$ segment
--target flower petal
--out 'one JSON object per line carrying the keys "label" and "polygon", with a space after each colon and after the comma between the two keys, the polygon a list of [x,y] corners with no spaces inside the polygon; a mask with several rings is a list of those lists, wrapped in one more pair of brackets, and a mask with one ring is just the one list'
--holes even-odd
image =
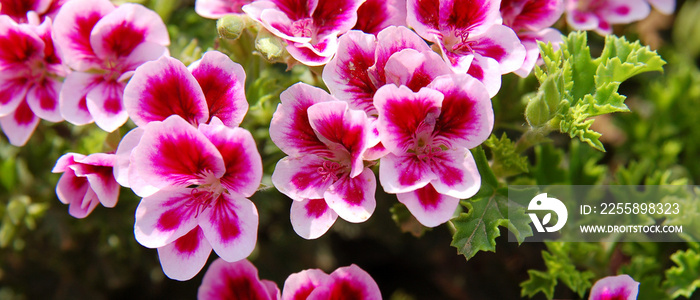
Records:
{"label": "flower petal", "polygon": [[445,62],[442,57],[433,51],[418,52],[416,49],[405,49],[392,55],[387,62],[385,68],[386,80],[393,83],[398,86],[404,85],[416,92],[422,88],[428,86],[437,76],[453,73],[451,69]]}
{"label": "flower petal", "polygon": [[647,0],[653,7],[655,9],[664,14],[669,15],[673,14],[674,10],[675,10],[676,2],[675,0]]}
{"label": "flower petal", "polygon": [[54,38],[55,44],[59,51],[62,55],[66,64],[77,71],[86,71],[92,68],[99,67],[100,62],[95,53],[90,42],[92,30],[100,19],[116,9],[114,5],[107,0],[73,0],[66,3],[61,9],[57,15],[54,24]]}
{"label": "flower petal", "polygon": [[413,31],[403,26],[391,26],[378,33],[377,38],[376,63],[371,69],[376,73],[372,74],[377,82],[374,86],[381,87],[386,81],[384,71],[386,63],[393,54],[405,49],[414,49],[420,52],[431,51],[431,49],[425,41]]}
{"label": "flower petal", "polygon": [[500,89],[501,85],[501,73],[499,70],[499,66],[498,62],[491,58],[482,56],[476,53],[467,73],[481,82],[486,87],[489,97],[494,97]]}
{"label": "flower petal", "polygon": [[326,101],[336,100],[322,89],[303,83],[296,83],[280,94],[281,101],[276,110],[272,118],[269,132],[271,140],[285,153],[289,155],[296,155],[312,153],[320,151],[324,151],[328,148],[318,139],[309,122],[307,110],[311,105]]}
{"label": "flower petal", "polygon": [[434,33],[439,32],[440,28],[440,0],[407,0],[407,24],[423,37],[432,42],[438,41],[434,37]]}
{"label": "flower petal", "polygon": [[252,196],[257,190],[260,185],[262,177],[262,160],[255,144],[255,141],[250,132],[242,128],[231,128],[224,125],[220,123],[202,124],[199,129],[212,143],[219,151],[224,159],[226,171],[224,175],[220,178],[222,185],[230,192],[234,192],[247,197]]}
{"label": "flower petal", "polygon": [[513,72],[523,78],[527,77],[541,58],[540,57],[539,47],[537,42],[540,41],[553,44],[555,51],[559,49],[559,45],[563,42],[562,35],[558,30],[551,28],[547,28],[537,32],[528,32],[522,33],[518,36],[526,50],[526,57],[522,66],[517,70]]}
{"label": "flower petal", "polygon": [[113,176],[113,166],[116,161],[116,157],[114,154],[96,153],[88,156],[82,159],[76,160],[78,164],[71,166],[77,176],[86,177],[89,183],[90,187],[94,192],[96,197],[103,206],[108,207],[114,207],[118,199],[120,186],[115,180]]}
{"label": "flower petal", "polygon": [[636,282],[631,276],[624,274],[623,275],[613,276],[609,276],[601,279],[596,282],[591,289],[590,293],[589,300],[602,300],[611,299],[632,300],[637,299],[639,288],[639,282]]}
{"label": "flower petal", "polygon": [[471,44],[473,51],[484,57],[488,57],[497,61],[499,66],[499,73],[505,74],[519,69],[522,65],[525,58],[525,49],[513,30],[506,26],[500,25],[493,25],[483,35],[469,39],[473,41]]}
{"label": "flower petal", "polygon": [[291,274],[284,282],[282,300],[312,299],[314,298],[308,298],[311,293],[315,288],[328,285],[332,281],[330,276],[319,269],[308,269],[300,272]]}
{"label": "flower petal", "polygon": [[102,75],[97,74],[93,74],[81,72],[71,72],[65,79],[59,95],[59,106],[62,116],[70,123],[76,125],[83,125],[88,124],[94,121],[87,104],[87,94],[99,83],[103,81]]}
{"label": "flower petal", "polygon": [[390,26],[406,26],[406,0],[366,0],[358,9],[358,17],[354,29],[375,35],[382,30]]}
{"label": "flower petal", "polygon": [[405,155],[399,156],[393,153],[390,153],[380,159],[379,172],[379,176],[380,182],[384,190],[388,193],[404,193],[413,191],[424,186],[437,177],[433,172],[430,165],[420,160],[414,155]]}
{"label": "flower petal", "polygon": [[368,273],[354,264],[349,266],[336,269],[330,276],[330,283],[317,288],[310,294],[308,299],[352,299],[375,300],[382,300],[381,293],[377,284]]}
{"label": "flower petal", "polygon": [[278,298],[272,298],[265,283],[259,279],[258,271],[252,263],[245,259],[234,262],[227,262],[222,259],[216,259],[209,267],[203,278],[197,294],[198,299],[222,300],[229,299],[249,299],[272,300]]}
{"label": "flower petal", "polygon": [[125,86],[125,83],[114,81],[103,81],[95,85],[86,95],[87,106],[88,110],[93,117],[97,125],[102,129],[108,132],[112,132],[122,126],[127,121],[129,117],[126,110],[124,109],[122,97]]}
{"label": "flower petal", "polygon": [[74,217],[80,219],[87,217],[97,206],[100,202],[97,197],[95,193],[92,189],[88,187],[83,197],[79,197],[71,200],[69,207],[69,214]]}
{"label": "flower petal", "polygon": [[225,172],[225,163],[218,149],[200,132],[178,116],[173,116],[162,122],[152,122],[147,126],[139,144],[132,152],[132,164],[136,166],[141,178],[145,180],[150,184],[160,189],[168,187],[184,187],[194,184],[201,184],[208,175],[219,179]]}
{"label": "flower petal", "polygon": [[206,100],[203,92],[197,81],[187,68],[179,61],[170,57],[162,57],[156,61],[147,62],[138,68],[124,90],[124,105],[131,119],[139,126],[144,126],[150,122],[164,120],[172,115],[178,115],[193,125],[206,122],[209,118],[209,113]]}
{"label": "flower petal", "polygon": [[286,49],[292,57],[303,64],[310,66],[320,66],[328,63],[333,56],[337,52],[338,46],[337,38],[334,34],[326,37],[316,43],[293,43],[288,45]]}
{"label": "flower petal", "polygon": [[447,150],[443,151],[432,160],[432,170],[438,177],[430,182],[438,192],[445,195],[461,199],[469,198],[478,192],[481,183],[481,179],[479,174],[473,157],[468,149],[464,148],[459,148],[452,150]]}
{"label": "flower petal", "polygon": [[332,183],[327,174],[323,174],[318,170],[324,170],[324,164],[328,164],[327,160],[315,155],[308,155],[304,156],[298,156],[294,157],[288,156],[280,160],[277,164],[271,178],[274,185],[280,192],[295,200],[300,201],[304,199],[318,199],[323,198],[324,193]]}
{"label": "flower petal", "polygon": [[[63,173],[59,179],[56,188],[56,193],[58,198],[62,203],[67,204],[74,202],[77,199],[82,200],[85,196],[89,187],[88,183],[86,178],[76,176],[74,171],[68,167],[67,169],[63,170]],[[59,161],[67,156],[64,154]],[[57,165],[59,164],[57,161]]]}
{"label": "flower petal", "polygon": [[41,118],[53,122],[58,122],[63,121],[63,117],[61,115],[59,107],[59,93],[63,82],[50,78],[46,78],[29,89],[26,96],[27,103],[35,114]]}
{"label": "flower petal", "polygon": [[301,201],[293,201],[291,207],[290,218],[294,231],[303,238],[308,239],[315,239],[325,234],[334,223],[338,216],[327,204],[325,199],[305,199]]}
{"label": "flower petal", "polygon": [[238,126],[243,119],[248,109],[248,103],[245,96],[245,83],[246,75],[241,65],[232,61],[229,57],[222,53],[217,51],[209,51],[204,54],[201,60],[195,62],[188,67],[190,71],[201,87],[208,105],[209,113],[209,120],[215,116],[219,118],[226,126],[233,127]]}
{"label": "flower petal", "polygon": [[40,120],[32,111],[26,101],[22,101],[15,110],[15,111],[8,115],[0,117],[0,127],[7,137],[12,145],[19,147],[25,145],[28,140],[36,128]]}
{"label": "flower petal", "polygon": [[183,281],[188,280],[198,274],[205,264],[211,252],[212,248],[204,237],[202,231],[199,227],[195,227],[190,231],[173,242],[158,248],[158,255],[164,273],[171,279]]}
{"label": "flower petal", "polygon": [[195,0],[195,10],[197,14],[205,18],[214,19],[218,19],[226,15],[231,14],[239,14],[243,13],[242,6],[248,4],[252,2],[252,0]]}
{"label": "flower petal", "polygon": [[598,13],[607,23],[614,24],[624,24],[629,23],[643,19],[649,15],[651,9],[648,3],[643,0],[608,0],[603,8],[598,11]]}
{"label": "flower petal", "polygon": [[0,116],[5,116],[13,113],[26,98],[30,85],[28,79],[23,76],[17,76],[16,72],[22,72],[13,68],[12,68],[3,70],[0,73]]}
{"label": "flower petal", "polygon": [[138,144],[143,134],[143,128],[136,127],[123,136],[119,143],[115,153],[116,159],[113,169],[113,175],[115,179],[121,186],[130,187],[129,169],[131,168],[130,159],[132,151]]}
{"label": "flower petal", "polygon": [[311,16],[316,29],[315,36],[322,37],[344,33],[352,28],[357,23],[357,11],[360,6],[366,0],[337,0],[333,1],[318,1],[318,2]]}
{"label": "flower petal", "polygon": [[4,45],[0,49],[0,69],[4,69],[13,66],[19,66],[31,61],[35,61],[43,59],[45,47],[43,40],[32,30],[32,27],[18,25],[10,18],[4,15],[0,15],[0,44]]}
{"label": "flower petal", "polygon": [[502,0],[500,10],[503,17],[503,23],[517,32],[521,30],[526,31],[539,31],[553,25],[561,16],[564,10],[564,1],[560,0]]}
{"label": "flower petal", "polygon": [[376,179],[374,174],[371,169],[365,168],[359,175],[353,178],[345,175],[331,185],[325,193],[324,196],[329,207],[335,211],[340,217],[349,222],[357,223],[366,221],[372,214],[376,207],[375,193],[376,189]]}
{"label": "flower petal", "polygon": [[200,199],[196,199],[195,189],[178,189],[176,190],[160,191],[148,197],[142,199],[136,210],[134,231],[136,240],[142,245],[149,248],[159,248],[171,243],[190,232],[197,227],[198,220],[197,219],[201,209],[199,203]]}
{"label": "flower petal", "polygon": [[436,191],[431,184],[411,192],[397,194],[399,202],[403,203],[417,220],[423,225],[427,227],[435,227],[444,223],[450,220],[459,204],[460,199],[441,194]]}
{"label": "flower petal", "polygon": [[205,209],[199,221],[199,225],[216,253],[223,259],[230,262],[237,261],[248,257],[253,250],[255,246],[257,238],[258,221],[258,213],[254,204],[248,199],[238,196],[231,195],[223,193],[219,198],[215,200],[211,207]]}

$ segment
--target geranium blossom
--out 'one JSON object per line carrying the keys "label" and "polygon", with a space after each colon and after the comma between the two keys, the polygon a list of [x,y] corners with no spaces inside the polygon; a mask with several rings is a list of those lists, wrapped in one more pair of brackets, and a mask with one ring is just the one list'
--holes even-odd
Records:
{"label": "geranium blossom", "polygon": [[195,12],[201,16],[206,18],[213,19],[218,19],[229,14],[240,14],[244,12],[241,7],[254,1],[252,0],[195,0]]}
{"label": "geranium blossom", "polygon": [[9,16],[0,15],[0,50],[0,126],[9,139],[10,143],[16,146],[23,146],[32,134],[39,122],[40,118],[53,122],[63,121],[59,110],[58,97],[62,84],[62,77],[66,76],[67,70],[62,64],[61,59],[54,50],[54,46],[51,34],[52,25],[51,20],[47,19],[38,26],[27,24],[16,24]]}
{"label": "geranium blossom", "polygon": [[0,15],[6,15],[12,18],[16,23],[33,23],[36,25],[44,21],[46,17],[54,18],[56,14],[63,4],[69,0],[0,0]]}
{"label": "geranium blossom", "polygon": [[287,41],[287,50],[293,58],[306,65],[313,66],[323,65],[328,62],[338,49],[337,36],[353,28],[357,20],[357,10],[364,0],[313,0],[303,1],[281,0],[270,1],[266,0],[259,0],[243,7],[244,11],[253,19],[261,23],[264,27],[275,35]]}
{"label": "geranium blossom", "polygon": [[118,199],[120,186],[114,179],[112,175],[114,165],[116,158],[114,154],[97,153],[86,156],[81,154],[73,153],[69,153],[60,157],[57,161],[52,171],[54,173],[63,173],[59,180],[56,188],[56,192],[59,200],[65,204],[69,204],[69,212],[71,216],[78,218],[83,218],[90,214],[100,202],[105,207],[114,207]]}
{"label": "geranium blossom", "polygon": [[250,261],[244,259],[234,262],[227,262],[222,259],[216,259],[209,267],[203,278],[197,294],[197,298],[203,300],[214,300],[219,299],[223,300],[242,299],[273,300],[280,299],[280,291],[275,282],[268,280],[261,280],[258,275],[258,270]]}
{"label": "geranium blossom", "polygon": [[593,30],[602,35],[612,34],[612,24],[625,24],[640,20],[646,17],[650,12],[649,4],[644,0],[566,0],[567,23],[577,30]]}
{"label": "geranium blossom", "polygon": [[414,28],[418,34],[427,40],[438,44],[446,61],[458,72],[468,73],[484,83],[491,96],[495,95],[500,87],[500,75],[518,70],[522,66],[525,56],[525,50],[513,30],[501,24],[500,7],[500,1],[496,0],[463,1],[451,0],[408,0],[407,9],[407,24]]}
{"label": "geranium blossom", "polygon": [[376,187],[376,180],[372,171],[366,167],[363,159],[365,151],[379,142],[378,138],[373,130],[371,122],[363,111],[349,109],[347,103],[337,100],[319,88],[300,83],[289,88],[280,95],[281,102],[273,116],[270,127],[270,138],[288,156],[279,161],[272,176],[272,181],[278,190],[299,203],[294,203],[291,216],[295,231],[301,236],[308,239],[316,238],[324,233],[333,223],[337,215],[350,222],[363,222],[369,218],[376,206],[374,195]]}
{"label": "geranium blossom", "polygon": [[282,293],[282,300],[311,299],[331,299],[336,300],[351,299],[378,300],[382,299],[379,287],[369,274],[356,265],[345,266],[337,269],[329,275],[318,269],[309,269],[290,275],[285,281]]}
{"label": "geranium blossom", "polygon": [[620,275],[616,276],[611,276],[600,279],[592,286],[590,293],[589,300],[633,300],[637,299],[639,287],[639,282],[637,282],[628,275]]}
{"label": "geranium blossom", "polygon": [[66,78],[60,97],[61,112],[67,121],[77,125],[83,125],[94,121],[99,127],[106,131],[113,131],[125,123],[129,116],[123,107],[122,96],[126,82],[136,68],[147,61],[153,60],[167,53],[169,41],[167,30],[163,22],[156,13],[140,5],[128,3],[116,7],[107,0],[74,0],[65,4],[56,17],[54,38],[60,53],[64,55],[66,63],[75,71]]}
{"label": "geranium blossom", "polygon": [[143,199],[136,210],[135,235],[137,241],[146,247],[157,248],[164,273],[171,278],[181,280],[190,279],[200,271],[212,249],[226,261],[236,261],[247,257],[253,249],[256,242],[258,216],[256,207],[248,198],[258,189],[262,175],[262,162],[251,134],[244,129],[227,127],[216,117],[208,124],[201,124],[196,128],[179,116],[174,115],[162,121],[153,121],[144,126],[141,139],[130,154],[131,168],[139,174],[139,178],[157,189],[155,193]]}
{"label": "geranium blossom", "polygon": [[358,8],[358,16],[356,24],[353,29],[362,31],[366,33],[377,34],[384,29],[390,26],[406,26],[406,0],[367,0]]}
{"label": "geranium blossom", "polygon": [[473,158],[468,149],[481,144],[489,135],[493,127],[494,118],[489,96],[483,85],[472,77],[465,74],[440,75],[426,87],[415,92],[405,86],[386,85],[375,94],[374,103],[379,113],[378,124],[379,135],[384,146],[391,153],[381,159],[379,172],[380,182],[386,192],[397,194],[399,201],[405,204],[411,213],[425,226],[434,227],[449,220],[456,208],[460,199],[471,197],[477,192],[480,186],[480,178]]}

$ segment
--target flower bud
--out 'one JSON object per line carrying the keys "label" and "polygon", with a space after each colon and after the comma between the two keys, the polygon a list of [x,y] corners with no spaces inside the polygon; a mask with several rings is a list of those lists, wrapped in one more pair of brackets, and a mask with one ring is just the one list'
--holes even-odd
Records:
{"label": "flower bud", "polygon": [[550,116],[550,111],[549,107],[547,103],[543,98],[541,93],[536,93],[538,94],[529,96],[529,102],[526,108],[525,112],[525,116],[529,124],[534,127],[538,127],[543,125],[552,118]]}
{"label": "flower bud", "polygon": [[560,73],[559,76],[553,77],[549,77],[542,83],[541,87],[541,91],[545,92],[541,96],[545,101],[548,107],[548,111],[550,115],[554,115],[556,112],[558,107],[561,100],[561,96],[555,81],[555,79],[559,79],[561,77]]}
{"label": "flower bud", "polygon": [[238,39],[247,26],[248,24],[246,15],[231,14],[233,15],[228,15],[221,18],[217,21],[217,30],[220,37],[228,39],[234,40]]}
{"label": "flower bud", "polygon": [[266,30],[260,30],[256,38],[255,43],[255,48],[263,57],[269,61],[274,62],[280,61],[283,57],[285,53],[285,45],[283,41],[278,37],[272,34]]}

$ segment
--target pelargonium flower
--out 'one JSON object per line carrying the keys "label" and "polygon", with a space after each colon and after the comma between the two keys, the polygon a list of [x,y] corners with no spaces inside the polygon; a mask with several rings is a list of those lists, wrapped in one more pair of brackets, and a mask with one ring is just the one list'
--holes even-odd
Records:
{"label": "pelargonium flower", "polygon": [[258,275],[258,270],[250,261],[244,259],[234,262],[228,262],[219,258],[214,261],[209,267],[204,276],[202,282],[198,290],[197,298],[203,300],[220,300],[243,299],[276,300],[280,299],[280,291],[275,282],[268,280],[261,280]]}
{"label": "pelargonium flower", "polygon": [[428,227],[434,227],[449,220],[461,199],[473,196],[480,188],[480,177],[469,149],[481,144],[489,135],[493,127],[494,118],[490,99],[484,86],[474,78],[465,74],[440,75],[426,87],[415,92],[405,86],[385,85],[375,94],[374,103],[379,113],[377,126],[382,143],[390,153],[380,159],[379,175],[381,184],[386,192],[397,194],[398,200],[406,205],[419,222]]}
{"label": "pelargonium flower", "polygon": [[60,157],[57,161],[52,171],[54,173],[63,173],[57,184],[56,191],[58,197],[61,202],[65,204],[69,204],[69,214],[76,218],[84,218],[90,214],[100,202],[103,206],[111,208],[115,206],[118,199],[120,186],[114,179],[112,175],[114,165],[116,158],[114,154],[98,153],[86,156],[81,154],[73,153],[69,153]]}
{"label": "pelargonium flower", "polygon": [[118,128],[126,122],[128,116],[123,106],[122,98],[126,82],[136,68],[145,62],[156,59],[167,53],[169,38],[165,25],[156,13],[138,4],[125,3],[117,7],[107,0],[74,0],[66,3],[56,17],[54,28],[54,38],[60,53],[64,55],[65,61],[74,71],[66,79],[60,95],[60,105],[61,113],[66,120],[76,125],[81,125],[94,122],[102,129],[110,132]]}
{"label": "pelargonium flower", "polygon": [[379,287],[369,274],[356,265],[353,264],[349,266],[338,268],[329,275],[318,269],[309,269],[290,275],[285,281],[282,293],[282,300],[307,299],[331,299],[338,300],[351,299],[378,300],[382,299]]}
{"label": "pelargonium flower", "polygon": [[270,127],[270,139],[288,156],[279,161],[272,175],[272,182],[279,191],[293,199],[291,218],[294,229],[301,236],[308,239],[317,238],[327,231],[338,216],[350,222],[363,222],[369,218],[376,206],[374,195],[376,187],[376,180],[372,171],[364,164],[363,156],[367,150],[379,142],[370,120],[363,111],[349,109],[347,103],[336,99],[320,89],[303,83],[297,83],[280,94],[281,102],[273,116]]}
{"label": "pelargonium flower", "polygon": [[468,73],[484,83],[492,97],[500,90],[501,74],[512,72],[520,68],[525,58],[525,50],[513,30],[501,24],[500,7],[500,1],[496,0],[463,1],[453,0],[409,0],[407,6],[407,22],[409,26],[413,27],[420,36],[439,45],[445,59],[456,72]]}
{"label": "pelargonium flower", "polygon": [[206,18],[213,19],[218,19],[223,17],[229,14],[240,14],[244,13],[241,7],[254,1],[252,0],[195,0],[195,12],[199,15]]}
{"label": "pelargonium flower", "polygon": [[639,286],[639,282],[637,282],[628,275],[622,274],[624,275],[613,276],[609,276],[601,279],[596,282],[591,289],[590,293],[589,300],[633,300],[637,299]]}
{"label": "pelargonium flower", "polygon": [[309,0],[302,1],[284,0],[259,0],[246,5],[242,8],[249,16],[275,35],[287,41],[287,50],[293,58],[306,65],[313,66],[323,65],[328,62],[338,49],[337,36],[353,28],[357,20],[357,11],[359,7],[365,0]]}
{"label": "pelargonium flower", "polygon": [[[46,16],[47,17],[53,18],[64,3],[71,0],[22,0],[20,1],[16,0],[0,0],[0,15],[6,15],[12,18],[16,23],[35,23],[35,25],[45,21]],[[33,18],[36,20],[29,20]]]}
{"label": "pelargonium flower", "polygon": [[502,0],[500,9],[503,20],[503,24],[514,30],[518,36],[526,51],[526,56],[523,65],[518,69],[513,72],[522,77],[526,77],[534,67],[538,60],[539,54],[538,42],[551,43],[555,46],[563,42],[561,32],[553,28],[549,28],[562,16],[564,9],[564,5],[563,0]]}
{"label": "pelargonium flower", "polygon": [[384,29],[390,26],[406,26],[406,0],[366,0],[359,8],[357,14],[358,14],[357,21],[353,29],[376,35]]}
{"label": "pelargonium flower", "polygon": [[230,262],[243,259],[251,253],[256,243],[258,216],[256,206],[247,198],[254,194],[260,184],[262,175],[262,163],[252,135],[244,129],[227,127],[217,118],[212,119],[209,124],[200,124],[197,129],[177,114],[162,121],[153,121],[144,126],[142,136],[138,144],[130,153],[131,168],[139,174],[139,178],[157,189],[155,193],[142,199],[136,211],[135,236],[138,242],[148,248],[157,248],[163,271],[168,277],[179,280],[187,280],[197,274],[205,264],[212,249],[223,259]]}
{"label": "pelargonium flower", "polygon": [[644,0],[566,0],[565,6],[567,17],[567,23],[577,30],[593,30],[602,35],[612,34],[612,24],[625,24],[640,20],[646,17],[650,12],[649,4]]}
{"label": "pelargonium flower", "polygon": [[17,24],[8,16],[0,15],[0,46],[0,127],[7,136],[11,144],[18,146],[24,145],[35,130],[40,118],[53,122],[58,122],[63,120],[59,110],[58,96],[62,85],[62,78],[68,71],[63,65],[61,59],[55,51],[51,33],[52,24],[50,19],[46,19],[43,23],[37,26],[29,24]]}

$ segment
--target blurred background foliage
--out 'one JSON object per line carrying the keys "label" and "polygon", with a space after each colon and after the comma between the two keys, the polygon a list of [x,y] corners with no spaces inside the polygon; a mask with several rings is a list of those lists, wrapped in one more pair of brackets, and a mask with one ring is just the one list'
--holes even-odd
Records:
{"label": "blurred background foliage", "polygon": [[[271,279],[281,286],[288,275],[309,268],[332,269],[355,263],[370,273],[379,284],[385,299],[516,299],[527,295],[535,299],[584,297],[593,279],[625,272],[641,282],[640,299],[700,298],[695,288],[700,286],[700,246],[696,243],[508,243],[508,231],[501,227],[494,252],[479,252],[468,261],[450,246],[454,229],[447,225],[426,230],[390,195],[377,191],[377,209],[368,222],[353,225],[339,219],[327,234],[316,240],[306,241],[293,232],[289,219],[290,200],[271,187],[270,175],[277,161],[285,155],[269,140],[268,125],[279,100],[279,93],[295,82],[304,81],[323,88],[319,70],[271,63],[255,50],[256,30],[246,30],[236,42],[217,38],[216,21],[203,19],[194,13],[192,0],[134,0],[157,11],[166,22],[171,38],[171,55],[189,64],[210,48],[228,53],[247,70],[246,93],[251,107],[242,126],[254,134],[265,165],[264,187],[251,198],[259,209],[260,221],[257,248],[249,258],[259,268],[260,278]],[[79,220],[68,215],[66,206],[58,201],[54,190],[60,174],[50,173],[57,158],[70,151],[84,154],[113,151],[119,140],[134,124],[109,135],[93,125],[77,127],[63,123],[53,124],[43,121],[26,147],[11,147],[3,136],[0,141],[0,299],[194,299],[204,271],[188,282],[172,281],[163,275],[155,250],[140,246],[133,237],[134,212],[140,199],[127,189],[122,189],[117,207],[110,209],[99,206],[89,217]],[[668,63],[663,73],[646,73],[628,80],[619,88],[632,112],[602,116],[594,123],[607,152],[602,153],[564,135],[553,134],[550,141],[524,151],[522,159],[506,163],[499,160],[496,149],[521,137],[527,123],[523,114],[527,103],[521,97],[538,89],[534,77],[523,79],[511,74],[504,76],[501,91],[493,100],[496,119],[494,135],[484,146],[498,180],[511,184],[668,184],[681,180],[688,184],[700,184],[700,127],[697,122],[700,102],[700,0],[679,1],[675,16],[664,16],[655,12],[644,22],[615,28],[615,33],[654,47]],[[595,58],[601,52],[604,38],[589,33],[589,43]],[[566,33],[565,24],[559,26]]]}

